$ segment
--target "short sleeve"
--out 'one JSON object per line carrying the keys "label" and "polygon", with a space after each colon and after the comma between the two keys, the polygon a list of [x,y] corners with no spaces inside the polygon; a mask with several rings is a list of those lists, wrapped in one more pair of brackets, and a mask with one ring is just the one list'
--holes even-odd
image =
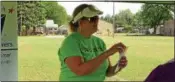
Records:
{"label": "short sleeve", "polygon": [[64,61],[67,57],[76,56],[82,56],[80,49],[80,48],[77,41],[76,40],[76,39],[71,38],[73,37],[67,37],[63,42],[59,50],[59,55],[61,59],[62,62],[64,62]]}
{"label": "short sleeve", "polygon": [[98,40],[103,49],[104,52],[106,49],[106,45],[104,41],[100,38],[98,38]]}
{"label": "short sleeve", "polygon": [[106,45],[102,39],[102,41],[104,52],[106,49]]}

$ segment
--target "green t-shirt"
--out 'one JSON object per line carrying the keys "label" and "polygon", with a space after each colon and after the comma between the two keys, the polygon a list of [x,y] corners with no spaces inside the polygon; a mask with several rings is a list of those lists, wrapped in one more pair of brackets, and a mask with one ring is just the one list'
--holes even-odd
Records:
{"label": "green t-shirt", "polygon": [[106,47],[104,41],[99,38],[95,36],[92,36],[88,38],[83,37],[83,36],[79,34],[81,33],[75,32],[71,34],[63,41],[63,42],[60,48],[59,49],[58,53],[59,59],[61,63],[61,71],[59,79],[61,81],[104,81],[106,73],[106,71],[108,67],[108,60],[104,60],[106,61],[98,67],[97,70],[90,74],[82,76],[78,76],[68,68],[67,64],[64,62],[65,58],[73,56],[80,56],[84,58],[84,62],[85,62],[92,59],[96,57],[106,50]]}

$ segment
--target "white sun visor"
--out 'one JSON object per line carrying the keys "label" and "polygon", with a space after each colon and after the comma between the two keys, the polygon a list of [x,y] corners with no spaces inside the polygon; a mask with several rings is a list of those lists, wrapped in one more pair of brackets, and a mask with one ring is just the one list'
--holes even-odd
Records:
{"label": "white sun visor", "polygon": [[83,17],[92,17],[103,14],[104,13],[97,8],[93,6],[90,6],[88,7],[84,9],[82,9],[84,10],[80,12],[74,17],[73,22],[74,24],[76,22]]}

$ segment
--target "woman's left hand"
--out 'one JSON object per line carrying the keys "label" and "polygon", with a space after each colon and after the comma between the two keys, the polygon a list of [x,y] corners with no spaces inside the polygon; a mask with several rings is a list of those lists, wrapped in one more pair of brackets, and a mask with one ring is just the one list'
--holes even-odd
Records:
{"label": "woman's left hand", "polygon": [[[128,64],[128,61],[126,57],[123,57],[119,60],[118,64],[114,65],[114,66],[109,66],[108,71],[107,71],[107,75],[106,76],[110,77],[116,75],[119,71],[121,71],[123,68],[125,68],[127,65]],[[119,70],[117,72],[115,72],[116,67],[120,66]],[[110,61],[109,61],[110,62]],[[119,65],[118,65],[119,64]]]}
{"label": "woman's left hand", "polygon": [[123,68],[127,66],[128,61],[126,57],[122,57],[119,61],[118,65],[119,63],[119,67]]}

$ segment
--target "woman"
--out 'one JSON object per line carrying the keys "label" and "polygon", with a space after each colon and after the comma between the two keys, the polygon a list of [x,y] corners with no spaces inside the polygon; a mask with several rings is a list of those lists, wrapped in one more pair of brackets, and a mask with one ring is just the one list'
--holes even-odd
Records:
{"label": "woman", "polygon": [[[73,15],[72,21],[70,23],[70,28],[72,32],[63,42],[60,48],[58,53],[61,64],[61,71],[59,79],[61,81],[104,81],[105,77],[107,76],[111,76],[115,75],[114,70],[116,66],[112,66],[110,63],[109,58],[111,56],[115,53],[121,51],[122,51],[119,47],[123,48],[123,50],[126,50],[126,46],[124,44],[120,43],[114,44],[110,49],[106,50],[106,46],[103,40],[93,35],[97,30],[98,21],[99,19],[98,15],[102,14],[102,11],[98,10],[95,6],[87,4],[82,4],[75,8]],[[127,62],[126,58],[124,58],[120,61],[119,65],[123,68],[126,66]]]}

